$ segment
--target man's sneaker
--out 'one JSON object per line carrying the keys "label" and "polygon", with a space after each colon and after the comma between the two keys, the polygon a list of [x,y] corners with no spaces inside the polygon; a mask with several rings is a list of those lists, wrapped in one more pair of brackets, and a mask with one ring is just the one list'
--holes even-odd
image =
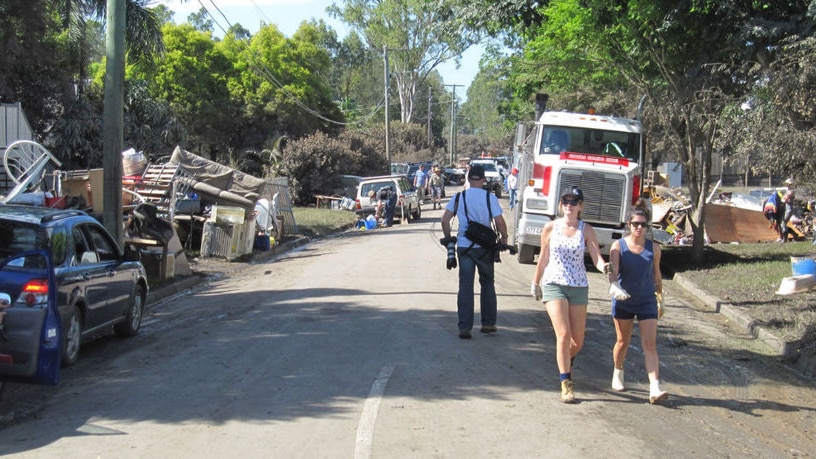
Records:
{"label": "man's sneaker", "polygon": [[471,332],[468,330],[463,330],[465,331],[460,331],[458,336],[459,336],[460,339],[471,339],[472,337]]}
{"label": "man's sneaker", "polygon": [[572,403],[575,401],[574,390],[574,384],[571,379],[567,379],[561,382],[561,401],[564,403]]}
{"label": "man's sneaker", "polygon": [[485,325],[481,327],[480,332],[484,334],[496,333],[498,328],[494,325]]}
{"label": "man's sneaker", "polygon": [[624,383],[624,370],[613,369],[613,374],[612,381],[611,385],[613,390],[621,392],[625,390]]}
{"label": "man's sneaker", "polygon": [[649,403],[652,404],[658,404],[667,399],[669,395],[666,391],[660,390],[650,390]]}

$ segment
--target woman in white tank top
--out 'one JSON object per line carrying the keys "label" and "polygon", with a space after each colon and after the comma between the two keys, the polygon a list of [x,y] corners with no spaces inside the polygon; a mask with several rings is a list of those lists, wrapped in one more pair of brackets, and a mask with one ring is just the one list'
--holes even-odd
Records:
{"label": "woman in white tank top", "polygon": [[602,272],[608,272],[607,264],[602,257],[596,235],[592,226],[582,221],[579,216],[583,205],[583,192],[577,188],[573,188],[562,195],[559,209],[562,216],[546,224],[541,233],[541,249],[531,288],[531,292],[535,299],[544,302],[556,335],[556,355],[561,381],[561,402],[574,403],[574,386],[571,376],[572,361],[578,353],[583,345],[585,333],[588,296],[588,282],[584,259],[585,251],[588,250],[596,267]]}

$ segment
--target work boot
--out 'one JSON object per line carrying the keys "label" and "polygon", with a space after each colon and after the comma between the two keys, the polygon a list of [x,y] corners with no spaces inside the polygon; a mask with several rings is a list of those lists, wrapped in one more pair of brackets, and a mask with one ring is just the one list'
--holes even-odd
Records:
{"label": "work boot", "polygon": [[572,403],[575,401],[574,390],[574,384],[571,379],[567,379],[561,382],[561,401],[564,403]]}
{"label": "work boot", "polygon": [[624,383],[624,370],[620,370],[615,368],[613,371],[612,383],[611,385],[613,390],[621,392],[625,390]]}

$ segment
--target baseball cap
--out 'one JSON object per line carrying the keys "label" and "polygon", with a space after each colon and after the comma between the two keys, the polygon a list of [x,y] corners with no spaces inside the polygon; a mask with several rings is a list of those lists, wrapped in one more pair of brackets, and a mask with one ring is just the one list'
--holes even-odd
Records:
{"label": "baseball cap", "polygon": [[562,193],[561,199],[563,199],[568,196],[576,198],[581,201],[585,200],[584,199],[582,191],[577,187],[573,187],[569,189]]}
{"label": "baseball cap", "polygon": [[482,165],[473,165],[470,169],[468,173],[468,180],[481,180],[485,178],[485,171]]}

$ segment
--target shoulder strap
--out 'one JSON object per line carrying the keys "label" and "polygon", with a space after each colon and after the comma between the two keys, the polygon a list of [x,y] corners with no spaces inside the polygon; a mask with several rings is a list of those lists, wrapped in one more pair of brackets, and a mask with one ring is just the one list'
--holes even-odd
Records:
{"label": "shoulder strap", "polygon": [[493,220],[492,210],[491,206],[490,197],[492,193],[488,190],[486,193],[486,202],[489,215],[489,225],[492,226],[494,225]]}
{"label": "shoulder strap", "polygon": [[466,191],[468,190],[465,190],[461,192],[461,193],[463,197],[463,204],[465,216],[467,221],[469,221],[468,212],[467,213],[466,195]]}
{"label": "shoulder strap", "polygon": [[459,200],[461,194],[465,192],[464,191],[462,192],[456,193],[455,198],[455,202],[453,210],[454,217],[457,215]]}

